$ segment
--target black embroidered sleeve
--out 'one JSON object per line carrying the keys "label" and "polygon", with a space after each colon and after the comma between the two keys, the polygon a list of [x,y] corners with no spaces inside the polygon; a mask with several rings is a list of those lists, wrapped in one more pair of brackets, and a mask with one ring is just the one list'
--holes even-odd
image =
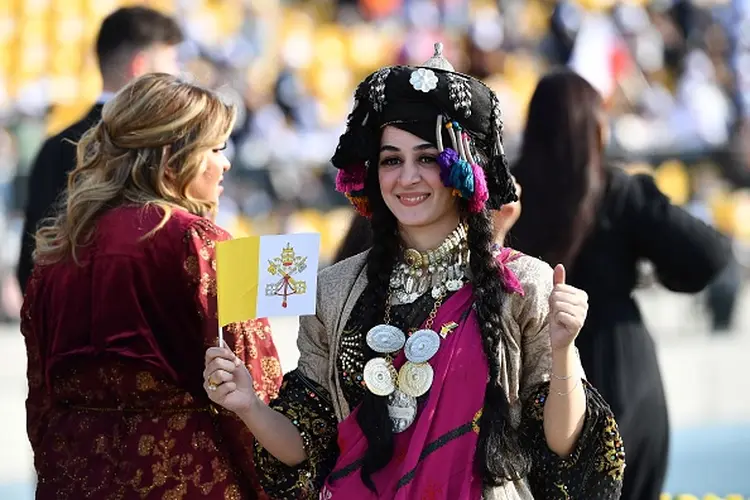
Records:
{"label": "black embroidered sleeve", "polygon": [[604,500],[619,499],[621,494],[623,473],[625,468],[625,455],[622,439],[613,415],[606,402],[592,386],[584,381],[587,403],[587,412],[583,430],[573,453],[568,458],[561,458],[548,448],[544,434],[543,423],[544,403],[549,393],[549,383],[539,385],[524,406],[524,412],[521,424],[521,437],[531,446],[533,464],[529,478],[529,484],[534,497],[552,500],[563,500],[583,498],[590,500]]}
{"label": "black embroidered sleeve", "polygon": [[327,392],[317,384],[308,379],[295,370],[285,375],[278,398],[272,401],[269,406],[288,417],[299,430],[303,440],[308,459],[296,467],[289,467],[271,455],[256,440],[254,457],[256,469],[262,487],[270,497],[279,500],[300,500],[317,499],[324,480],[334,467],[338,452],[336,441],[337,431],[337,422]]}

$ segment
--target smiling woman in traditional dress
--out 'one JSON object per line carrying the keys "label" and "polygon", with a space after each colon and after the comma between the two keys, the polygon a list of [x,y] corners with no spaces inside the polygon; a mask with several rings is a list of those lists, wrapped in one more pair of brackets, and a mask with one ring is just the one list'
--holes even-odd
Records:
{"label": "smiling woman in traditional dress", "polygon": [[587,314],[587,294],[566,284],[563,266],[552,269],[541,261],[504,248],[493,251],[492,210],[515,200],[515,191],[503,152],[501,115],[496,95],[479,81],[453,71],[437,45],[436,55],[421,67],[387,67],[367,77],[356,90],[356,104],[332,161],[340,170],[337,186],[372,223],[373,248],[321,271],[319,275],[317,315],[300,318],[298,369],[286,375],[279,397],[267,406],[253,394],[251,377],[228,350],[213,348],[206,352],[205,386],[212,400],[238,414],[256,437],[256,466],[265,490],[274,498],[372,499],[377,498],[467,500],[489,499],[618,498],[625,463],[618,430],[608,406],[584,379],[574,342]]}

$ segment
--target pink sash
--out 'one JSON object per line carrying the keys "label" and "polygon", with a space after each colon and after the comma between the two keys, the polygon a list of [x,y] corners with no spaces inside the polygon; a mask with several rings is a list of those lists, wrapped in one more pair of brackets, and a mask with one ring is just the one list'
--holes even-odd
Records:
{"label": "pink sash", "polygon": [[[459,323],[458,327],[442,339],[439,351],[429,362],[434,370],[434,381],[426,400],[420,405],[415,422],[405,431],[394,436],[395,453],[391,462],[372,477],[380,495],[373,494],[361,481],[359,462],[366,448],[366,440],[356,421],[357,408],[350,416],[339,424],[338,437],[340,456],[320,495],[323,500],[362,500],[382,498],[405,500],[428,498],[435,500],[480,500],[482,495],[482,481],[474,472],[474,457],[479,428],[478,423],[483,405],[488,369],[475,312],[472,308],[467,317],[464,313],[472,306],[473,298],[471,285],[466,285],[439,307],[433,326],[437,332],[445,324],[451,322]],[[393,363],[398,368],[406,361],[402,351]]]}

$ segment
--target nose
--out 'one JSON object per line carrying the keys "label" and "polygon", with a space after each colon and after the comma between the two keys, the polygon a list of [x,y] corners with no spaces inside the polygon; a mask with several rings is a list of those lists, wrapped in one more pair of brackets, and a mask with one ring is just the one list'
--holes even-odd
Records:
{"label": "nose", "polygon": [[418,183],[421,179],[421,172],[419,168],[415,163],[411,161],[406,161],[401,170],[401,174],[399,178],[399,181],[402,186],[410,186]]}

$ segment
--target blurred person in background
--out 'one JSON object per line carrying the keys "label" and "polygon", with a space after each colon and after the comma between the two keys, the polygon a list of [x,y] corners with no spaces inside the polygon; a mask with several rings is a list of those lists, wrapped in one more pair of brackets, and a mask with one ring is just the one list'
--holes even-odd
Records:
{"label": "blurred person in background", "polygon": [[33,267],[34,235],[40,222],[45,218],[54,215],[54,205],[65,188],[68,173],[75,167],[75,144],[87,129],[95,125],[101,117],[102,107],[115,93],[132,79],[150,72],[176,73],[178,69],[177,47],[183,40],[183,33],[174,19],[150,8],[138,6],[119,8],[103,20],[96,41],[96,53],[102,78],[102,92],[96,103],[82,119],[44,142],[32,166],[28,184],[28,195],[17,275],[18,282],[23,292]]}
{"label": "blurred person in background", "polygon": [[647,330],[632,294],[637,282],[637,263],[644,259],[653,263],[659,280],[669,290],[688,293],[699,292],[716,278],[731,259],[729,241],[716,231],[669,202],[648,175],[628,176],[625,172],[607,164],[603,151],[608,139],[608,127],[601,97],[587,81],[571,71],[559,71],[544,77],[539,83],[530,103],[521,153],[513,171],[523,189],[524,199],[523,213],[509,235],[510,244],[521,251],[549,262],[561,262],[569,269],[570,283],[588,292],[590,299],[589,317],[577,342],[583,366],[588,379],[612,407],[623,436],[627,459],[622,498],[626,500],[658,500],[667,468],[669,444],[668,412],[654,342]]}
{"label": "blurred person in background", "polygon": [[[101,120],[82,137],[77,147],[77,163],[69,178],[64,208],[36,233],[35,267],[29,281],[22,311],[22,332],[26,341],[28,364],[27,428],[38,479],[36,499],[77,498],[262,498],[252,463],[253,438],[239,419],[212,406],[203,389],[201,373],[205,349],[218,340],[215,253],[217,243],[231,236],[212,222],[218,207],[222,179],[231,166],[223,151],[235,118],[235,109],[210,91],[166,74],[154,73],[135,79],[103,106]],[[267,319],[231,324],[224,328],[225,343],[254,376],[256,394],[267,403],[278,394],[282,370]]]}
{"label": "blurred person in background", "polygon": [[[701,297],[704,301],[710,317],[710,324],[712,333],[726,334],[732,331],[734,314],[742,285],[742,267],[733,252],[733,257],[723,271],[706,287],[705,296]],[[697,169],[691,177],[692,188],[690,201],[685,205],[685,210],[698,219],[720,231],[733,241],[733,224],[726,224],[723,219],[721,211],[726,210],[726,202],[716,193],[720,188],[721,181],[717,179],[714,172],[710,169]],[[718,218],[713,215],[716,211]]]}

